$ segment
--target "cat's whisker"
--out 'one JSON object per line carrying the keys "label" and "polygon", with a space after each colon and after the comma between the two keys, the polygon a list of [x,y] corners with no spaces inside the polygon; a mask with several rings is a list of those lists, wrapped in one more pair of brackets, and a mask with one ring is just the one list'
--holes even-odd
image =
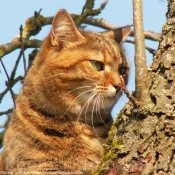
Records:
{"label": "cat's whisker", "polygon": [[[89,99],[87,101],[82,108],[78,116],[77,121],[77,123],[82,112],[86,105],[87,107],[91,101],[96,94],[96,92],[92,92],[90,95]],[[86,120],[86,111],[85,113],[85,122]],[[86,107],[86,109],[87,109],[87,108]]]}
{"label": "cat's whisker", "polygon": [[95,100],[92,108],[91,117],[91,123],[94,131],[97,136],[98,136],[98,135],[95,129],[93,119],[94,121],[94,114],[93,116],[95,107],[97,100],[98,95]]}
{"label": "cat's whisker", "polygon": [[101,94],[98,94],[97,97],[96,110],[96,114],[99,119],[100,119],[99,116],[99,110],[100,112],[99,108],[100,110],[99,105],[99,95]]}
{"label": "cat's whisker", "polygon": [[97,105],[96,106],[97,110],[96,108],[97,112],[97,117],[101,120],[100,106],[101,99],[100,98],[100,93],[97,97]]}
{"label": "cat's whisker", "polygon": [[[124,104],[129,100],[126,94],[122,94],[122,96],[121,97]],[[127,100],[126,101],[126,99],[127,99]]]}
{"label": "cat's whisker", "polygon": [[76,88],[72,90],[71,90],[64,95],[65,96],[76,90],[83,88],[93,87],[91,86],[82,86],[77,88]]}
{"label": "cat's whisker", "polygon": [[87,110],[88,108],[90,103],[94,97],[97,93],[96,91],[93,95],[92,93],[92,95],[88,101],[89,101],[86,107],[85,114],[85,121],[87,124],[86,119]]}
{"label": "cat's whisker", "polygon": [[68,111],[76,99],[77,99],[82,95],[88,92],[93,91],[93,89],[89,90],[83,92],[73,99],[71,103],[65,112],[62,116],[63,117]]}
{"label": "cat's whisker", "polygon": [[47,79],[50,78],[64,74],[66,73],[59,73],[57,74],[48,76],[43,79]]}
{"label": "cat's whisker", "polygon": [[[103,123],[104,125],[108,126],[103,119],[100,112],[100,107],[101,97],[104,97],[100,95],[102,94],[99,94],[98,97],[99,102],[98,103],[98,113],[100,118],[99,118]],[[103,101],[102,100],[102,102],[103,102]],[[106,112],[106,111],[105,110],[105,112]]]}
{"label": "cat's whisker", "polygon": [[104,103],[104,97],[105,99],[104,95],[100,96],[103,98],[102,101],[102,105],[103,109],[107,115],[107,111],[105,110]]}

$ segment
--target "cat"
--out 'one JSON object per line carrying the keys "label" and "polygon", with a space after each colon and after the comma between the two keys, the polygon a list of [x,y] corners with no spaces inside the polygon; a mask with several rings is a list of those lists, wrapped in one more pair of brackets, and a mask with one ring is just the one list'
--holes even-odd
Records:
{"label": "cat", "polygon": [[120,45],[130,33],[130,28],[120,28],[113,31],[99,33],[80,30],[77,29],[69,13],[65,10],[60,10],[56,15],[53,20],[51,32],[46,38],[25,79],[23,87],[16,100],[16,107],[13,111],[8,129],[6,130],[4,142],[4,149],[1,155],[2,167],[2,172],[11,172],[16,175],[21,174],[82,174],[87,175],[91,174],[99,162],[103,151],[103,145],[112,124],[113,120],[110,113],[114,105],[122,94],[122,89],[121,76],[127,85],[129,72],[129,64],[126,58],[125,54]]}

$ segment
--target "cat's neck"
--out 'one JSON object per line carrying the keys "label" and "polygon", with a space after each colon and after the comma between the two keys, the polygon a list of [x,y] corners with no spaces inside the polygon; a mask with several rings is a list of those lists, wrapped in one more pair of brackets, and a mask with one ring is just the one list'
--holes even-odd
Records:
{"label": "cat's neck", "polygon": [[[38,105],[34,103],[37,100],[33,100],[33,96],[28,94],[25,97],[25,89],[23,89],[20,96],[19,96],[17,100],[16,112],[18,114],[20,110],[21,115],[30,117],[30,121],[31,120],[38,125],[39,128],[46,128],[48,132],[58,133],[57,128],[60,128],[60,124],[62,128],[66,127],[68,126],[66,125],[71,125],[72,128],[75,128],[70,132],[72,133],[65,133],[68,135],[74,135],[81,134],[76,131],[83,132],[76,128],[78,128],[81,126],[84,128],[88,129],[91,133],[93,135],[96,137],[107,138],[108,132],[109,131],[112,124],[113,120],[108,109],[99,111],[94,111],[94,113],[90,112],[88,113],[84,113],[82,112],[80,116],[76,116],[78,115],[69,111],[69,110],[63,113],[59,106],[53,110],[48,110],[47,107],[41,106],[41,104]],[[26,109],[30,109],[30,111],[26,111]],[[68,128],[67,129],[67,131],[71,131]],[[71,132],[74,131],[74,133]]]}

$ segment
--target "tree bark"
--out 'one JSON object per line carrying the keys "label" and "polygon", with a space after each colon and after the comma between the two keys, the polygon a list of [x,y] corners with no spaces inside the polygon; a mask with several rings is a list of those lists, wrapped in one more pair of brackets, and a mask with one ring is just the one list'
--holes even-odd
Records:
{"label": "tree bark", "polygon": [[155,55],[148,77],[148,84],[151,101],[147,104],[143,105],[136,109],[131,102],[128,102],[118,116],[110,131],[108,140],[104,146],[105,150],[101,163],[98,168],[94,173],[96,175],[158,175],[175,175],[175,31],[175,0],[168,0],[168,5],[167,20],[162,29],[162,34],[158,49]]}

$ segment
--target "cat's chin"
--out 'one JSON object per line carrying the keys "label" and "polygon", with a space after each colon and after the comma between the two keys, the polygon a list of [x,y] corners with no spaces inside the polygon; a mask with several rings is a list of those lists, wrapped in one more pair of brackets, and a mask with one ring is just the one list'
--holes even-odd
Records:
{"label": "cat's chin", "polygon": [[105,95],[104,99],[103,104],[105,107],[106,108],[112,110],[113,106],[117,103],[118,99],[121,97],[122,93],[122,91],[120,90],[118,91],[114,94],[110,93],[109,94],[105,94]]}

